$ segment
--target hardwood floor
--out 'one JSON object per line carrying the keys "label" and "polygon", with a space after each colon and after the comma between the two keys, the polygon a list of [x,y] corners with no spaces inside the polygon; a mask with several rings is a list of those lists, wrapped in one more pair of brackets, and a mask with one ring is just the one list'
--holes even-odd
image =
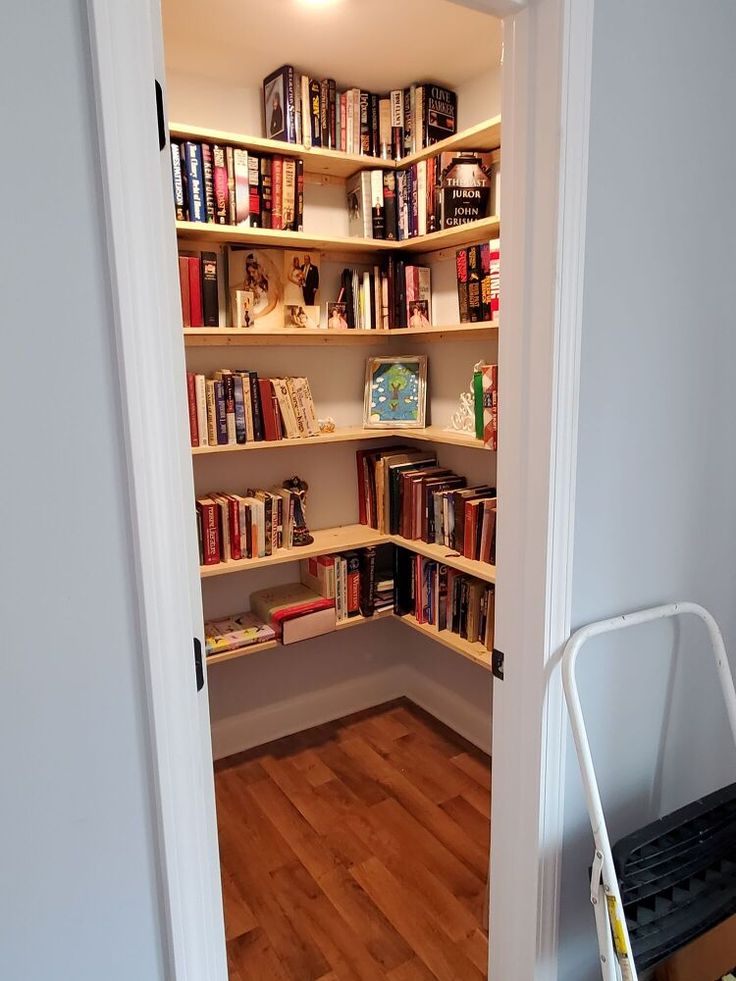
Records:
{"label": "hardwood floor", "polygon": [[490,843],[490,759],[410,702],[403,699],[277,741],[217,763],[215,779],[230,981],[265,979],[303,981],[386,978],[392,981],[473,981],[486,977],[487,941],[481,920]]}

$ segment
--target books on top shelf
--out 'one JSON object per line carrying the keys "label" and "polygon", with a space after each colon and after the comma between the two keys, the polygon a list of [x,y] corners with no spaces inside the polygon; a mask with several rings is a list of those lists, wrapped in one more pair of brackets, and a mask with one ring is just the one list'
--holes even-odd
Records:
{"label": "books on top shelf", "polygon": [[273,628],[265,623],[253,613],[246,612],[216,621],[205,622],[205,644],[207,656],[223,653],[275,639],[276,634]]}
{"label": "books on top shelf", "polygon": [[388,159],[400,159],[454,134],[457,127],[457,96],[455,92],[433,83],[415,83],[406,88],[397,88],[382,94],[370,93],[355,87],[339,92],[334,78],[317,79],[296,71],[293,66],[284,65],[269,74],[263,81],[263,103],[264,131],[267,138],[293,143]]}
{"label": "books on top shelf", "polygon": [[451,568],[444,564],[397,547],[395,554],[395,594],[394,609],[397,615],[413,615],[419,623],[433,626],[439,631],[450,631],[471,643],[478,642],[489,651],[493,649],[495,604],[495,591],[494,586]]}
{"label": "books on top shelf", "polygon": [[466,478],[438,464],[436,453],[399,445],[375,450],[359,450],[356,454],[358,495],[360,522],[383,532],[450,548],[469,559],[493,563],[495,556],[496,508],[496,488],[485,484],[468,487]]}
{"label": "books on top shelf", "polygon": [[477,322],[493,322],[499,320],[500,304],[500,239],[495,239],[488,242],[457,250],[456,255],[456,276],[459,312],[460,323]]}
{"label": "books on top shelf", "polygon": [[252,593],[250,599],[251,610],[269,626],[273,629],[278,639],[286,645],[327,633],[335,629],[336,623],[335,600],[324,596],[300,582],[284,584],[259,590]]}
{"label": "books on top shelf", "polygon": [[308,380],[304,377],[289,377],[269,378],[259,377],[256,372],[222,369],[209,378],[202,373],[187,373],[187,389],[191,447],[245,444],[251,442],[306,438],[319,435],[320,429]]}
{"label": "books on top shelf", "polygon": [[256,227],[296,231],[303,231],[304,195],[303,161],[297,158],[256,152],[227,145],[171,140],[171,157],[175,212],[176,220],[246,227]]}
{"label": "books on top shelf", "polygon": [[277,548],[293,548],[294,511],[293,498],[285,488],[274,487],[269,490],[248,489],[242,494],[216,492],[196,498],[196,510],[200,564],[209,566],[232,560],[238,560],[272,555]]}

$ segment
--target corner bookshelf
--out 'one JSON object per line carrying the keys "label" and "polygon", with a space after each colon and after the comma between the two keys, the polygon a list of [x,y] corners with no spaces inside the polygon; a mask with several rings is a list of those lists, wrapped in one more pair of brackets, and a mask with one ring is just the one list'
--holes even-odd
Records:
{"label": "corner bookshelf", "polygon": [[[208,348],[218,349],[226,362],[246,351],[268,355],[268,349],[336,348],[335,359],[348,349],[380,348],[381,353],[401,352],[403,345],[434,345],[441,366],[444,345],[474,342],[486,349],[498,342],[499,322],[460,323],[449,321],[422,329],[331,330],[322,328],[245,329],[192,327],[182,329],[187,357],[206,357]],[[473,245],[500,236],[500,218],[492,216],[405,240],[380,240],[307,231],[298,232],[184,221],[176,221],[176,233],[182,248],[210,248],[216,245],[248,245],[256,248],[307,249],[317,251],[333,263],[351,259],[376,261],[388,253],[420,255],[442,262],[454,257],[453,249]],[[483,121],[443,141],[397,161],[285,143],[231,132],[170,122],[171,138],[229,145],[260,153],[302,158],[306,183],[342,184],[359,170],[408,167],[437,153],[467,149],[494,151],[501,146],[501,117],[497,116]],[[334,446],[369,445],[398,440],[408,443],[433,444],[470,452],[475,464],[496,457],[474,435],[440,427],[367,429],[354,424],[312,437],[191,448],[196,474],[203,458],[238,469],[236,481],[243,484],[242,452],[250,467],[253,461],[292,460],[288,451]],[[271,555],[201,566],[201,579],[213,582],[225,577],[297,562],[308,557],[391,543],[486,582],[495,584],[496,572],[494,565],[469,559],[446,547],[379,532],[365,525],[345,523],[332,527],[310,528],[315,541],[306,547],[277,550]],[[363,627],[382,619],[392,619],[488,672],[492,655],[479,643],[471,643],[457,635],[388,611],[367,618],[356,617],[337,625],[337,630]],[[207,657],[208,667],[259,653],[274,652],[284,648],[280,641],[270,641]],[[279,451],[273,460],[268,451]]]}

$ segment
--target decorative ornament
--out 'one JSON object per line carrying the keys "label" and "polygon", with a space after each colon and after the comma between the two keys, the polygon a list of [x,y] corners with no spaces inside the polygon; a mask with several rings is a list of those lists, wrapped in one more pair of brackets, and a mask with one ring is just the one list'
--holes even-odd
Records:
{"label": "decorative ornament", "polygon": [[324,419],[319,419],[318,422],[320,433],[333,433],[336,429],[336,424],[335,419],[329,416]]}
{"label": "decorative ornament", "polygon": [[314,540],[308,529],[306,522],[306,496],[308,489],[307,482],[295,475],[283,482],[282,487],[289,491],[294,506],[293,546],[298,547],[311,544]]}
{"label": "decorative ornament", "polygon": [[[449,426],[445,428],[453,431],[466,432],[475,434],[475,400],[473,390],[473,377],[471,377],[469,385],[469,390],[461,393],[459,397],[459,407],[453,412]],[[478,362],[474,365],[473,372],[479,371],[483,362]]]}

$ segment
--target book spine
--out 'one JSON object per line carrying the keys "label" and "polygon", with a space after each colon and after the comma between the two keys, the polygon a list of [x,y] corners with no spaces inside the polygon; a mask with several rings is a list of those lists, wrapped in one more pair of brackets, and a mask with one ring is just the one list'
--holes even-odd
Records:
{"label": "book spine", "polygon": [[399,170],[396,174],[396,194],[397,198],[398,240],[404,240],[408,237],[407,222],[407,170]]}
{"label": "book spine", "polygon": [[497,321],[500,315],[500,240],[496,239],[489,242],[489,269],[490,291],[490,320]]}
{"label": "book spine", "polygon": [[208,441],[208,445],[214,446],[218,445],[217,422],[215,383],[214,379],[207,379],[205,383],[206,387],[207,425]]}
{"label": "book spine", "polygon": [[314,147],[321,147],[321,126],[320,103],[320,81],[313,79],[309,79],[310,126],[311,144]]}
{"label": "book spine", "polygon": [[468,290],[468,262],[467,249],[463,248],[456,251],[456,273],[459,316],[460,323],[465,323],[470,322]]}
{"label": "book spine", "polygon": [[237,443],[236,418],[235,393],[235,379],[233,375],[229,373],[223,377],[224,389],[226,426],[227,443],[233,445]]}
{"label": "book spine", "polygon": [[310,97],[310,81],[308,75],[301,75],[301,82],[302,127],[302,143],[308,150],[312,145],[312,141]]}
{"label": "book spine", "polygon": [[376,157],[380,156],[379,102],[377,94],[370,92],[370,118],[369,122],[370,134],[370,154]]}
{"label": "book spine", "polygon": [[246,430],[243,381],[242,376],[237,374],[233,376],[234,392],[236,443],[241,444],[246,444]]}
{"label": "book spine", "polygon": [[261,173],[260,177],[261,199],[261,224],[263,228],[272,228],[272,160],[270,156],[263,156],[260,160],[260,167]]}
{"label": "book spine", "polygon": [[265,441],[273,441],[279,438],[276,426],[276,420],[273,413],[272,394],[272,384],[270,379],[266,378],[259,378],[258,383],[263,420]]}
{"label": "book spine", "polygon": [[205,209],[207,222],[214,223],[215,219],[215,209],[212,147],[208,144],[203,142],[202,147],[203,179],[205,198]]}
{"label": "book spine", "polygon": [[327,79],[323,79],[320,83],[320,136],[321,146],[326,148],[330,147],[329,105],[329,84]]}
{"label": "book spine", "polygon": [[198,428],[195,377],[194,373],[187,373],[187,384],[188,410],[190,433],[190,445],[198,448],[199,444]]}
{"label": "book spine", "polygon": [[301,75],[295,72],[294,79],[294,91],[295,113],[295,144],[303,144],[302,112],[301,109]]}
{"label": "book spine", "polygon": [[424,106],[425,98],[425,86],[418,84],[415,88],[414,117],[414,131],[415,149],[418,151],[425,147],[425,128],[424,124],[425,120]]}
{"label": "book spine", "polygon": [[355,125],[354,120],[354,103],[352,90],[349,90],[345,95],[345,124],[346,128],[345,139],[345,151],[349,153],[354,153],[354,146],[353,137]]}
{"label": "book spine", "polygon": [[292,66],[287,66],[284,80],[286,108],[285,117],[286,131],[285,138],[287,143],[296,143],[296,120],[295,87],[294,70]]}
{"label": "book spine", "polygon": [[408,87],[403,90],[403,122],[404,144],[404,151],[403,156],[406,156],[413,152],[413,117],[411,99],[411,88]]}
{"label": "book spine", "polygon": [[338,101],[336,83],[334,79],[328,79],[328,87],[329,109],[328,117],[329,123],[329,146],[334,149],[340,149],[337,140],[338,118],[339,114]]}
{"label": "book spine", "polygon": [[213,181],[214,193],[215,222],[219,224],[227,224],[229,207],[227,171],[225,159],[225,148],[218,145],[213,145],[212,150]]}
{"label": "book spine", "polygon": [[202,553],[204,565],[218,564],[220,560],[220,553],[219,530],[217,516],[217,508],[214,502],[207,501],[198,502],[198,509],[201,516],[202,538]]}
{"label": "book spine", "polygon": [[180,167],[183,193],[184,203],[184,208],[185,220],[189,220],[189,204],[188,181],[188,166],[186,152],[186,144],[181,142],[180,149]]}
{"label": "book spine", "polygon": [[361,611],[361,580],[360,559],[358,555],[351,553],[346,558],[346,604],[348,617],[354,617],[359,615]]}
{"label": "book spine", "polygon": [[272,179],[271,183],[272,199],[271,227],[278,230],[282,229],[283,171],[283,158],[275,155],[272,159]]}
{"label": "book spine", "polygon": [[302,158],[296,160],[296,198],[295,231],[304,231],[304,162]]}
{"label": "book spine", "polygon": [[201,263],[199,257],[188,257],[189,275],[189,287],[191,318],[191,327],[203,327],[202,293],[201,276]]}
{"label": "book spine", "polygon": [[344,152],[347,150],[347,137],[348,115],[348,102],[347,93],[342,92],[339,96],[339,125],[340,137],[338,149]]}
{"label": "book spine", "polygon": [[230,535],[230,551],[232,559],[237,560],[243,558],[241,547],[240,509],[238,500],[234,497],[228,495],[228,508]]}
{"label": "book spine", "polygon": [[232,225],[236,224],[235,176],[234,161],[234,148],[228,145],[225,149],[225,158],[227,179],[228,197],[228,219],[226,223]]}
{"label": "book spine", "polygon": [[391,156],[397,160],[401,159],[404,155],[403,111],[403,90],[399,89],[390,91],[390,115],[391,137]]}
{"label": "book spine", "polygon": [[221,379],[214,380],[214,398],[216,429],[216,443],[219,445],[227,445],[228,441],[228,433],[226,411],[226,405],[224,383]]}
{"label": "book spine", "polygon": [[295,230],[296,188],[296,162],[294,158],[284,158],[282,166],[282,218],[281,227],[285,230]]}
{"label": "book spine", "polygon": [[202,285],[202,322],[205,327],[219,327],[217,256],[212,252],[202,252],[201,257]]}
{"label": "book spine", "polygon": [[191,307],[189,283],[189,266],[188,257],[179,255],[178,259],[181,306],[182,310],[182,324],[184,328],[191,327]]}
{"label": "book spine", "polygon": [[202,152],[199,144],[188,141],[184,143],[187,166],[187,183],[189,220],[197,222],[207,222],[202,171]]}
{"label": "book spine", "polygon": [[366,155],[370,154],[371,150],[370,127],[370,95],[368,92],[360,91],[360,113],[359,117],[360,133],[360,153]]}
{"label": "book spine", "polygon": [[490,247],[488,243],[481,243],[479,247],[480,271],[480,299],[481,321],[491,321],[491,286],[490,263]]}
{"label": "book spine", "polygon": [[262,409],[261,406],[260,391],[258,383],[258,377],[256,372],[249,372],[250,386],[250,390],[253,412],[253,439],[256,441],[263,441],[264,437]]}
{"label": "book spine", "polygon": [[469,318],[470,322],[479,322],[482,318],[482,313],[480,291],[480,250],[478,245],[468,247],[467,251],[468,273],[468,300]]}
{"label": "book spine", "polygon": [[196,374],[194,379],[195,383],[195,392],[198,438],[200,446],[205,446],[209,444],[208,433],[208,425],[207,398],[205,376],[201,374]]}
{"label": "book spine", "polygon": [[389,97],[385,97],[378,100],[378,112],[379,156],[383,159],[389,160],[392,159],[392,139],[391,116],[391,106]]}
{"label": "book spine", "polygon": [[409,174],[411,195],[410,218],[410,236],[415,238],[418,234],[419,197],[418,194],[419,190],[418,181],[418,169],[417,165],[413,165],[410,170]]}
{"label": "book spine", "polygon": [[248,158],[249,209],[250,227],[262,227],[261,216],[260,168],[260,157],[253,153],[249,153]]}
{"label": "book spine", "polygon": [[248,151],[236,147],[233,154],[236,210],[235,220],[237,225],[248,224],[249,212],[248,160]]}
{"label": "book spine", "polygon": [[371,170],[370,174],[371,200],[372,236],[375,239],[384,239],[384,211],[383,188],[383,171],[379,170]]}
{"label": "book spine", "polygon": [[175,210],[175,219],[178,221],[186,221],[185,190],[182,178],[181,155],[181,144],[172,142],[170,146],[171,153],[172,171],[173,190]]}
{"label": "book spine", "polygon": [[417,234],[422,236],[427,234],[427,200],[428,196],[427,187],[427,161],[424,160],[417,163]]}

